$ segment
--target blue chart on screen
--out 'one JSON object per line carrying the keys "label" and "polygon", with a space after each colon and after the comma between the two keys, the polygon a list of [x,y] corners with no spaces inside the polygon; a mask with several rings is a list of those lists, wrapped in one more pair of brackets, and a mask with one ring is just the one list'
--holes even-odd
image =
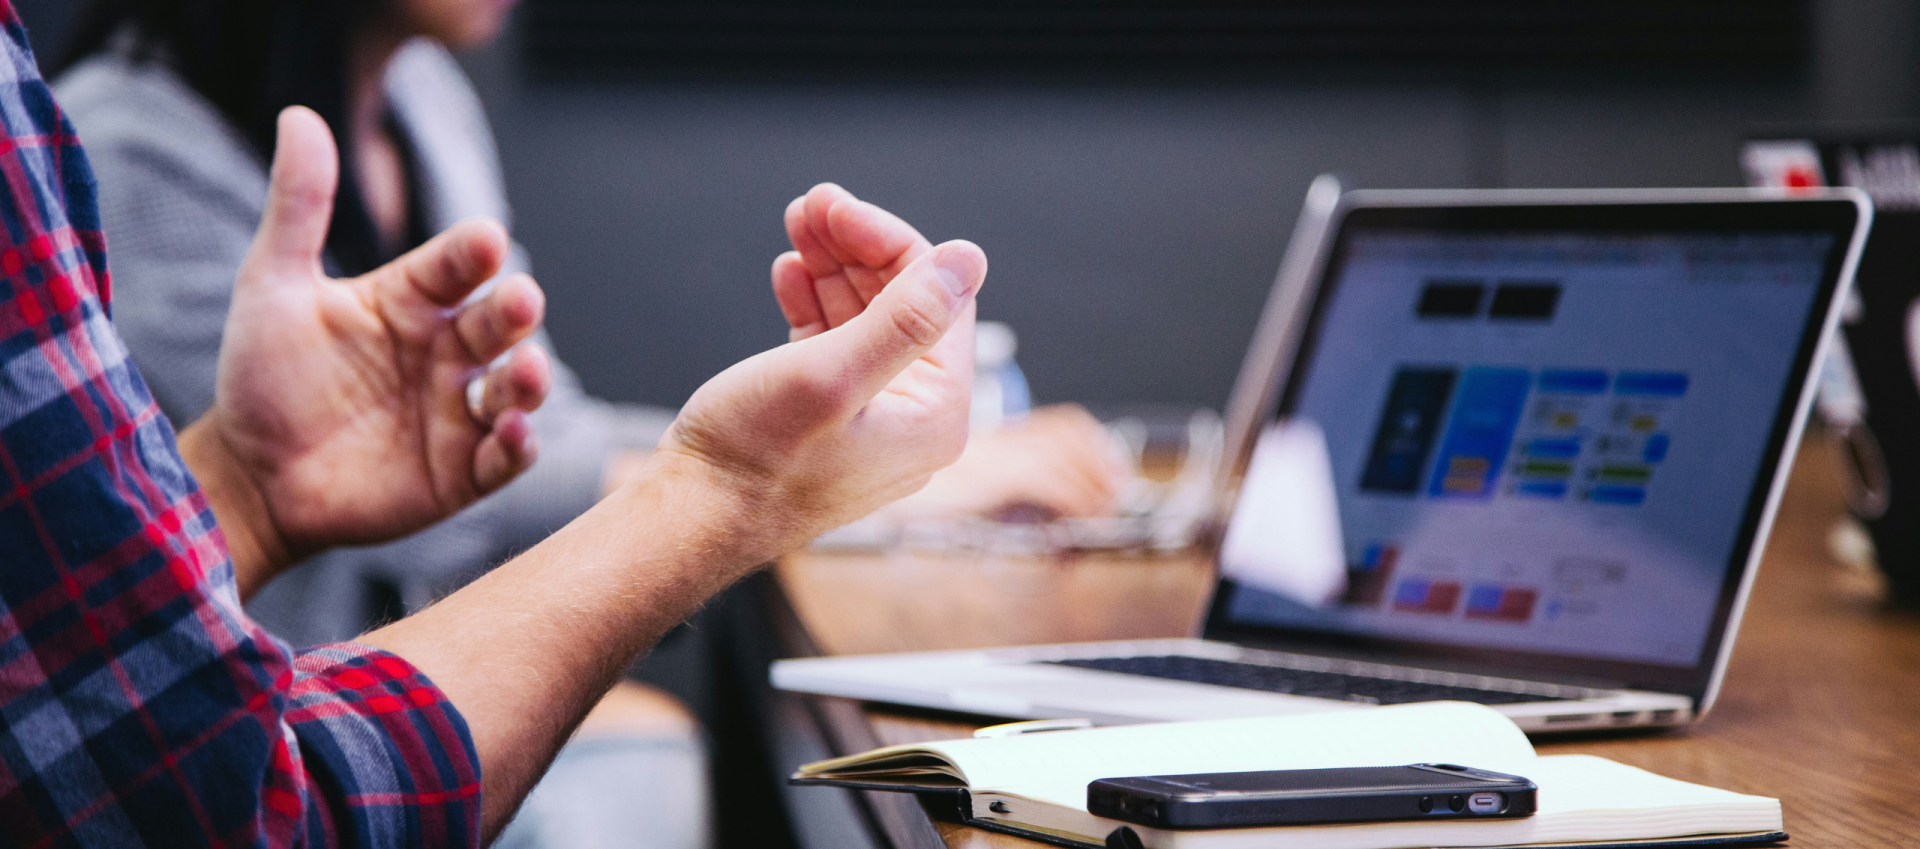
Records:
{"label": "blue chart on screen", "polygon": [[1430,495],[1447,497],[1484,497],[1491,494],[1504,464],[1508,446],[1519,423],[1531,379],[1525,370],[1505,368],[1475,368],[1467,371],[1443,441],[1437,470]]}

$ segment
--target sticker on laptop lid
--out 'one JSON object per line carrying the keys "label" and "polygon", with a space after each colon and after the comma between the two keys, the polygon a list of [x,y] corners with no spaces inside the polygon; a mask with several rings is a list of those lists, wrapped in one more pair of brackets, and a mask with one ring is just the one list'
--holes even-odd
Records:
{"label": "sticker on laptop lid", "polygon": [[1823,188],[1827,186],[1817,145],[1807,140],[1748,141],[1742,152],[1741,163],[1749,185],[1754,187],[1796,192]]}

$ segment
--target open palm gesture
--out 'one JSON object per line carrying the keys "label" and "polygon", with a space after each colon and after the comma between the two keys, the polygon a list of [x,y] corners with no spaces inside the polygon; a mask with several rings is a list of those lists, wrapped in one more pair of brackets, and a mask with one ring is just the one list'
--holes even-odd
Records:
{"label": "open palm gesture", "polygon": [[[245,490],[246,522],[269,558],[283,564],[329,545],[389,540],[437,521],[503,485],[530,465],[537,451],[525,415],[540,404],[551,382],[551,365],[537,346],[516,347],[542,320],[544,296],[531,278],[520,275],[502,281],[481,299],[462,303],[498,271],[508,245],[499,223],[464,222],[387,266],[355,279],[331,280],[320,265],[339,171],[334,141],[324,122],[309,110],[294,107],[281,116],[266,215],[237,280],[220,356],[214,407],[191,430],[220,449],[220,468]],[[511,350],[503,365],[488,366]]]}

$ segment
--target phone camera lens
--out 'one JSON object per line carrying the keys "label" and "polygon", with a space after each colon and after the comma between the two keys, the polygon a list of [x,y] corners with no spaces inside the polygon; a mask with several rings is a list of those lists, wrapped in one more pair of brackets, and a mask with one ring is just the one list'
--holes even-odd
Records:
{"label": "phone camera lens", "polygon": [[1418,806],[1421,813],[1431,813],[1434,808],[1434,799],[1430,796],[1424,796],[1419,799]]}
{"label": "phone camera lens", "polygon": [[1459,813],[1465,810],[1467,802],[1465,795],[1452,795],[1449,800],[1449,809],[1456,813]]}

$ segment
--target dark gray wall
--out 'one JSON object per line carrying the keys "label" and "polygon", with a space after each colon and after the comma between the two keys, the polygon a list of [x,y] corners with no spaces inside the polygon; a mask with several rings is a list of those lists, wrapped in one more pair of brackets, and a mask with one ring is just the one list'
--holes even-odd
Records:
{"label": "dark gray wall", "polygon": [[525,83],[514,68],[510,43],[469,59],[492,107],[519,216],[517,227],[552,295],[551,327],[566,356],[598,393],[676,404],[708,374],[781,339],[782,325],[767,290],[767,265],[784,244],[779,215],[786,202],[818,180],[833,180],[907,217],[935,240],[965,236],[985,246],[993,265],[982,314],[1012,323],[1021,335],[1020,359],[1040,399],[1223,405],[1306,184],[1324,170],[1371,187],[1738,185],[1737,144],[1756,122],[1907,119],[1920,115],[1917,5],[1907,0],[1830,0],[1817,5],[1814,61],[1808,73],[1763,80],[1379,72],[1347,69],[1260,84],[1179,87],[694,84],[599,86]]}
{"label": "dark gray wall", "polygon": [[[1012,323],[1021,335],[1020,360],[1041,400],[1222,405],[1305,187],[1315,173],[1333,170],[1370,187],[1737,185],[1737,143],[1757,123],[1920,118],[1920,5],[1907,0],[1821,0],[1816,5],[1815,56],[1807,73],[1760,79],[1668,73],[1655,76],[1338,69],[1253,84],[1184,86],[666,83],[595,85],[528,82],[509,39],[466,59],[493,113],[518,217],[516,228],[550,294],[550,327],[562,353],[595,391],[613,398],[677,404],[711,373],[785,338],[767,286],[767,266],[784,245],[779,214],[788,200],[819,180],[833,180],[907,217],[935,240],[965,236],[985,246],[993,265],[982,314]],[[74,0],[31,0],[21,8],[51,29]]]}

